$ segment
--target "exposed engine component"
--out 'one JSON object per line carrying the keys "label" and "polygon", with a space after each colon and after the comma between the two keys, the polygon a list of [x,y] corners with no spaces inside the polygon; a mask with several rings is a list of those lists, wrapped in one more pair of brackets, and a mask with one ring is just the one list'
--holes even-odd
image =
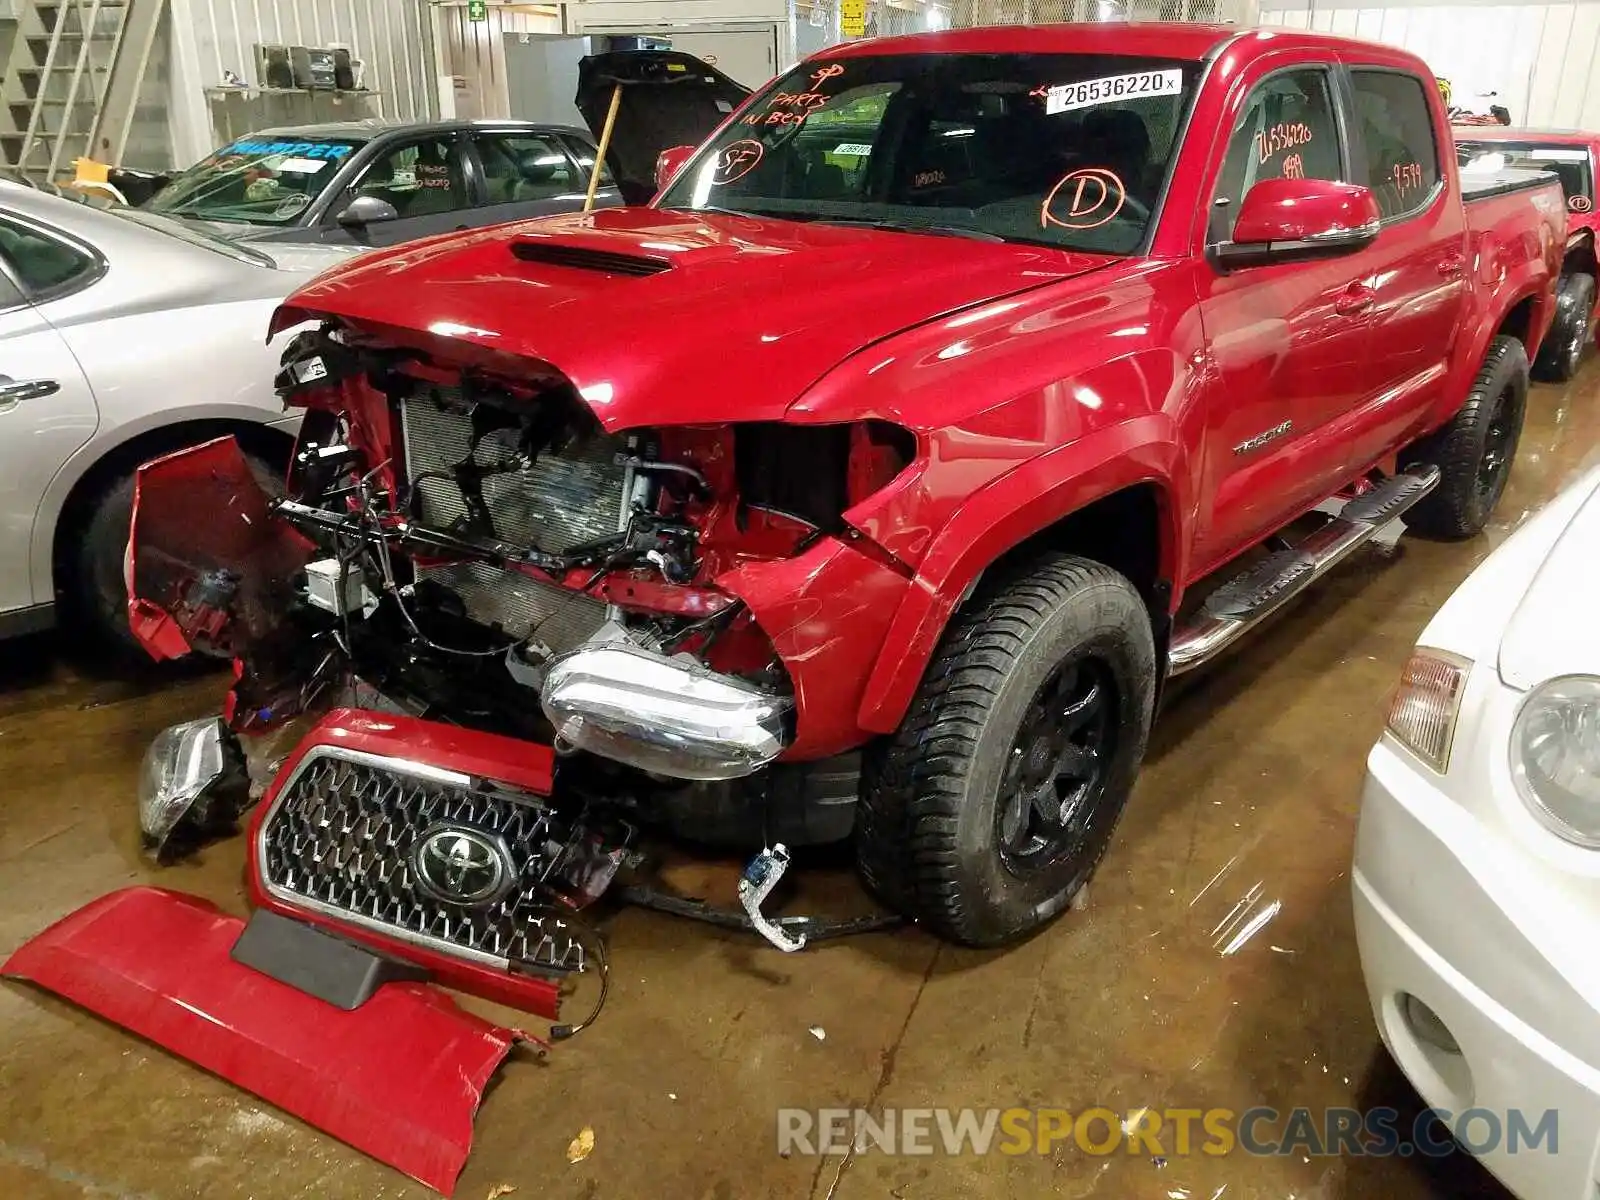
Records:
{"label": "exposed engine component", "polygon": [[435,529],[476,534],[557,554],[616,535],[624,526],[628,468],[617,459],[627,457],[628,439],[584,431],[578,432],[489,404],[469,402],[461,388],[431,388],[402,402],[401,410],[414,517]]}
{"label": "exposed engine component", "polygon": [[307,600],[312,606],[337,616],[366,613],[376,604],[376,598],[366,587],[363,569],[359,563],[344,563],[332,557],[308,562],[305,568],[307,580]]}
{"label": "exposed engine component", "polygon": [[558,748],[585,750],[657,775],[694,780],[721,780],[749,775],[776,759],[791,739],[788,723],[794,701],[736,678],[711,671],[691,655],[666,656],[630,638],[619,626],[605,627],[591,643],[555,661],[546,675],[541,697],[544,711],[555,730]]}

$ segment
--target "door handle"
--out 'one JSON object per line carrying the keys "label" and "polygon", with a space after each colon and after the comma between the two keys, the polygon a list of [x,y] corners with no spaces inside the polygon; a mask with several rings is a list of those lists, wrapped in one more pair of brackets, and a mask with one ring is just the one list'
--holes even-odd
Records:
{"label": "door handle", "polygon": [[13,380],[8,377],[0,376],[0,411],[6,411],[25,400],[36,399],[56,393],[60,390],[60,386],[55,380]]}
{"label": "door handle", "polygon": [[1363,312],[1373,304],[1375,297],[1375,290],[1368,284],[1358,282],[1347,288],[1334,303],[1335,312],[1341,315],[1353,315]]}
{"label": "door handle", "polygon": [[1458,277],[1464,273],[1465,267],[1465,256],[1454,254],[1439,260],[1437,267],[1438,275],[1449,278]]}

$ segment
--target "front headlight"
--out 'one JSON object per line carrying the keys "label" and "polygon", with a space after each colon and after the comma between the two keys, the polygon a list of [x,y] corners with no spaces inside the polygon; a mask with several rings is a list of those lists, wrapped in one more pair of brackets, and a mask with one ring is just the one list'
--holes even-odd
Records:
{"label": "front headlight", "polygon": [[215,717],[173,725],[159,733],[148,748],[141,767],[138,798],[141,830],[145,844],[158,859],[165,858],[175,834],[186,827],[196,835],[229,826],[248,803],[248,776],[245,757],[237,740],[221,719]]}
{"label": "front headlight", "polygon": [[1469,660],[1442,650],[1417,647],[1406,664],[1387,718],[1388,730],[1415,754],[1442,775],[1447,770],[1461,696],[1472,665]]}
{"label": "front headlight", "polygon": [[1572,676],[1553,679],[1533,690],[1523,703],[1512,730],[1510,750],[1511,769],[1517,790],[1532,812],[1557,835],[1580,846],[1600,849],[1600,677]]}

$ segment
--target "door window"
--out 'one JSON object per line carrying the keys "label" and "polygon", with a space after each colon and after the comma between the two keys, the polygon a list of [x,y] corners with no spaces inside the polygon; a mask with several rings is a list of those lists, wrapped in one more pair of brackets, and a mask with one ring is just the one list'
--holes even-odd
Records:
{"label": "door window", "polygon": [[478,134],[475,138],[483,168],[488,204],[501,204],[552,199],[582,190],[574,163],[553,139],[525,134]]}
{"label": "door window", "polygon": [[451,141],[443,138],[430,138],[383,152],[370,164],[355,188],[355,195],[373,195],[391,204],[403,219],[467,207],[467,190],[460,160]]}
{"label": "door window", "polygon": [[1214,243],[1230,240],[1242,199],[1256,182],[1268,179],[1290,178],[1343,179],[1344,175],[1338,128],[1326,70],[1308,68],[1277,73],[1255,86],[1232,130],[1213,202],[1208,240]]}
{"label": "door window", "polygon": [[[594,165],[596,153],[596,147],[578,138],[569,136],[566,140],[580,167],[586,172]],[[614,187],[615,183],[607,164],[601,163],[600,168],[599,187]],[[585,188],[588,183],[585,177]]]}
{"label": "door window", "polygon": [[1423,210],[1431,200],[1440,181],[1440,167],[1432,117],[1422,81],[1411,75],[1392,70],[1352,70],[1356,119],[1364,149],[1369,187],[1373,189],[1384,220],[1401,218]]}
{"label": "door window", "polygon": [[0,220],[0,254],[13,275],[36,301],[63,294],[91,281],[98,272],[99,264],[94,257],[64,242],[28,227]]}

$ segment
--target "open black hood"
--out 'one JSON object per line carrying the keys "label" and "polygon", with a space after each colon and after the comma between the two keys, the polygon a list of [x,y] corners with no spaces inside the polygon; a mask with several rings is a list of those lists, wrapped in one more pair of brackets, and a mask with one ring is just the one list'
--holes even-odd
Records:
{"label": "open black hood", "polygon": [[655,193],[654,168],[659,152],[677,145],[698,144],[750,95],[751,90],[690,54],[667,50],[628,50],[588,56],[581,60],[575,104],[599,142],[615,87],[622,85],[622,97],[606,160],[627,204],[644,204]]}

